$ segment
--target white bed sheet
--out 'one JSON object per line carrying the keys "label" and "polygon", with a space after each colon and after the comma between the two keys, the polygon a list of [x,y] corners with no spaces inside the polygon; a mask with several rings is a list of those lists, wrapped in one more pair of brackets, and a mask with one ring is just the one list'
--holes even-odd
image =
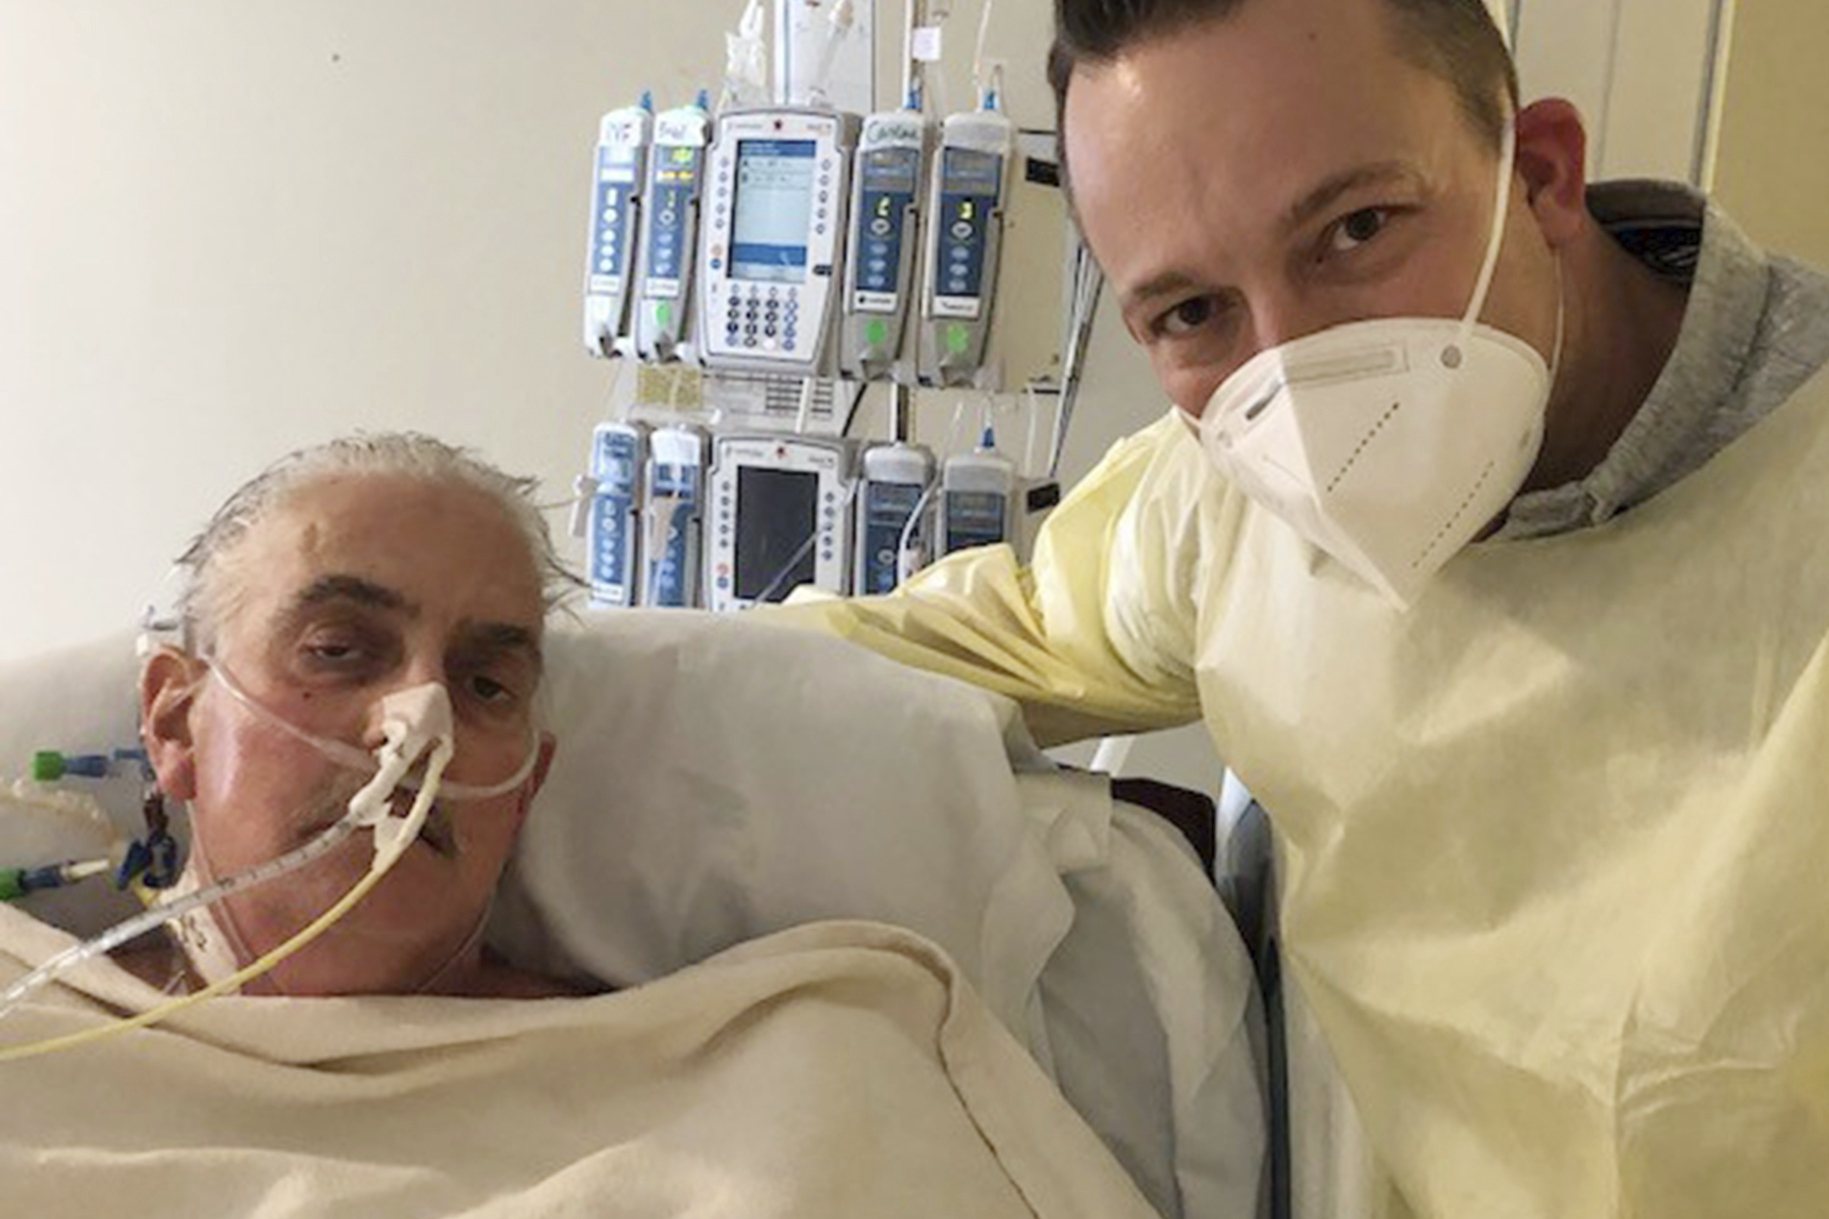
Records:
{"label": "white bed sheet", "polygon": [[[4,1066],[9,1103],[0,1109],[0,1169],[10,1208],[27,1214],[305,1217],[362,1214],[548,1219],[557,1215],[794,1219],[959,1215],[996,1219],[1147,1219],[1151,1211],[1129,1179],[938,951],[905,931],[859,924],[820,924],[745,945],[713,961],[628,992],[584,999],[476,1000],[423,997],[223,998],[176,1015],[168,1025]],[[63,1035],[165,998],[103,958],[9,1022],[12,1037]],[[63,936],[13,910],[0,908],[0,983],[69,942]]]}

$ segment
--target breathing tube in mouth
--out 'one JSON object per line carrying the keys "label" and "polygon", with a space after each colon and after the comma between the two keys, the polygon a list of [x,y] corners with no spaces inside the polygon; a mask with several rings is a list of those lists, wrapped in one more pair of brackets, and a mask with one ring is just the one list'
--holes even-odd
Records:
{"label": "breathing tube in mouth", "polygon": [[[442,782],[455,749],[450,697],[442,684],[430,683],[389,694],[381,702],[383,742],[372,756],[347,743],[323,738],[301,729],[246,694],[218,663],[209,670],[228,692],[261,719],[310,744],[336,762],[371,776],[347,803],[345,814],[309,841],[279,857],[159,905],[51,958],[0,993],[0,1019],[12,1013],[26,998],[65,973],[144,934],[296,870],[327,854],[362,828],[374,832],[374,854],[366,874],[342,898],[292,938],[247,966],[211,981],[204,989],[133,1017],[58,1038],[22,1046],[0,1048],[0,1062],[65,1049],[132,1028],[147,1026],[206,998],[231,991],[264,974],[320,936],[380,882],[418,836],[435,801],[443,797],[469,801],[507,793],[526,782],[537,761],[537,742],[530,732],[528,756],[509,779],[485,787]],[[394,816],[391,810],[398,789],[416,791],[406,815]],[[423,776],[408,784],[409,773],[423,761]]]}

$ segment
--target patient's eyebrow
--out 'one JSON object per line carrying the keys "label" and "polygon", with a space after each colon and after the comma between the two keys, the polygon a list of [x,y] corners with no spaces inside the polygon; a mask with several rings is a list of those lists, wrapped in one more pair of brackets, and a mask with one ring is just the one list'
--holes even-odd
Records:
{"label": "patient's eyebrow", "polygon": [[332,601],[344,600],[375,608],[399,612],[411,617],[418,615],[419,607],[397,591],[357,576],[341,574],[330,574],[316,578],[293,597],[287,610],[293,615]]}
{"label": "patient's eyebrow", "polygon": [[467,623],[463,629],[464,642],[482,654],[520,653],[537,669],[543,668],[543,655],[538,632],[520,624],[501,622]]}

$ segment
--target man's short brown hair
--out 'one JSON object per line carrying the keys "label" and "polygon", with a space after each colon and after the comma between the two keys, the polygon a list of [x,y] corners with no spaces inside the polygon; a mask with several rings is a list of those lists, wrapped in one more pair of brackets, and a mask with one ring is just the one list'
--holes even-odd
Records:
{"label": "man's short brown hair", "polygon": [[[1469,121],[1497,147],[1510,111],[1517,107],[1519,92],[1515,68],[1508,49],[1483,0],[1383,0],[1395,20],[1395,48],[1405,59],[1453,85]],[[1062,167],[1065,172],[1065,110],[1072,74],[1079,65],[1110,62],[1135,44],[1171,36],[1190,26],[1227,17],[1248,0],[1055,0],[1055,34],[1048,61],[1048,76],[1054,94]]]}

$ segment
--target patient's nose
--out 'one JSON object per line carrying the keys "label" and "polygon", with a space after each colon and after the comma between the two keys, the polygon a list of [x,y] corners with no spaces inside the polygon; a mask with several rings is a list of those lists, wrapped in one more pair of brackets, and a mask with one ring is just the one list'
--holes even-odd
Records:
{"label": "patient's nose", "polygon": [[449,692],[442,658],[430,659],[411,658],[390,676],[392,680],[377,686],[367,712],[363,736],[365,747],[371,750],[378,748],[386,741],[386,726],[391,716],[401,713],[399,707],[389,708],[389,696],[434,684],[445,689],[446,719],[448,723]]}

